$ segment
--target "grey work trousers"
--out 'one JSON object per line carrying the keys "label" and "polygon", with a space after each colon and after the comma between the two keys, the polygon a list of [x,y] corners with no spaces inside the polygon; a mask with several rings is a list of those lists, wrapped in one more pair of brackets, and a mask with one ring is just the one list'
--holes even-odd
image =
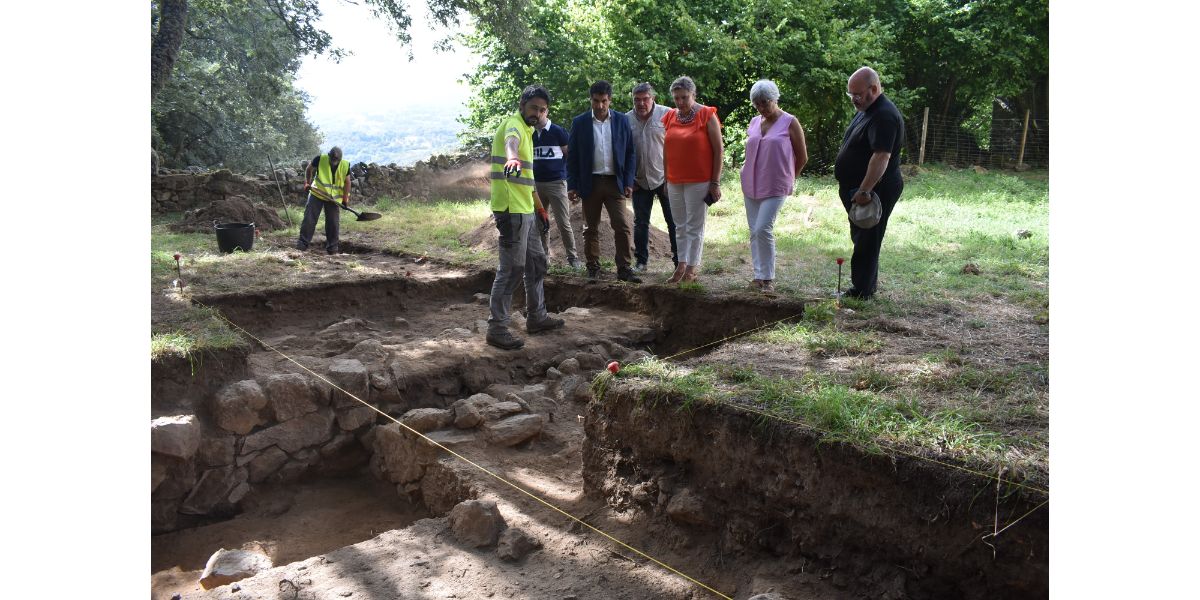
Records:
{"label": "grey work trousers", "polygon": [[543,283],[548,267],[548,261],[540,243],[540,231],[535,225],[536,216],[532,213],[520,214],[505,212],[493,212],[499,235],[499,264],[490,297],[490,307],[489,332],[504,330],[508,327],[511,310],[513,293],[523,277],[526,294],[526,311],[528,320],[540,321],[546,318]]}
{"label": "grey work trousers", "polygon": [[297,243],[297,248],[301,250],[307,250],[312,240],[318,220],[323,209],[325,216],[325,247],[328,253],[336,253],[339,248],[340,218],[340,208],[336,203],[323,201],[314,197],[310,193],[308,197]]}
{"label": "grey work trousers", "polygon": [[[568,261],[576,261],[578,257],[572,225],[570,219],[570,208],[567,196],[567,185],[565,180],[536,182],[536,189],[544,207],[552,214],[560,235]],[[551,254],[549,246],[549,233],[547,232],[541,239],[542,246],[548,260]]]}

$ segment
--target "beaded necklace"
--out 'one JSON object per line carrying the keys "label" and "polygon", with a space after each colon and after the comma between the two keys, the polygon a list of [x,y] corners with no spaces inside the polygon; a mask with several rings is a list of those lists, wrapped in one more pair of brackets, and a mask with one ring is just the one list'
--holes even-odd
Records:
{"label": "beaded necklace", "polygon": [[687,125],[692,122],[699,111],[700,105],[696,103],[693,103],[691,112],[685,117],[676,108],[677,115],[676,120],[681,124]]}

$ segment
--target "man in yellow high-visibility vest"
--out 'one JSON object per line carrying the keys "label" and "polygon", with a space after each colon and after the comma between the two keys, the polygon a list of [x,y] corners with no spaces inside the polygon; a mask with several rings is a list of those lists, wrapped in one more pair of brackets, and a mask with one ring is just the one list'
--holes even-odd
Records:
{"label": "man in yellow high-visibility vest", "polygon": [[328,153],[315,157],[306,169],[305,180],[305,190],[309,193],[296,247],[301,250],[307,250],[312,239],[318,219],[323,211],[325,215],[325,247],[328,254],[337,254],[339,250],[340,212],[338,202],[348,207],[351,180],[349,176],[349,162],[342,160],[342,150],[335,145]]}
{"label": "man in yellow high-visibility vest", "polygon": [[545,119],[550,101],[549,93],[542,86],[532,85],[525,88],[520,97],[519,112],[506,117],[495,134],[491,150],[491,207],[499,233],[499,263],[490,298],[490,315],[486,343],[499,348],[509,350],[521,348],[525,341],[513,335],[508,326],[513,293],[523,277],[526,294],[526,332],[531,334],[563,327],[564,320],[547,315],[543,292],[543,281],[549,265],[539,236],[549,228],[549,219],[535,188],[533,153],[532,126]]}

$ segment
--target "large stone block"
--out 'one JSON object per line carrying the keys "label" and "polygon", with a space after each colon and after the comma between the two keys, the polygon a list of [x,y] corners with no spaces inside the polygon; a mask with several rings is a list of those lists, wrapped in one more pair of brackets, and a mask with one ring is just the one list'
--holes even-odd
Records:
{"label": "large stone block", "polygon": [[462,542],[473,547],[481,547],[490,546],[496,543],[501,533],[507,526],[495,502],[487,500],[467,500],[454,507],[447,516],[455,537]]}
{"label": "large stone block", "polygon": [[405,425],[419,432],[424,433],[448,426],[451,422],[453,418],[453,413],[447,409],[427,408],[419,408],[408,411],[400,417],[399,421]]}
{"label": "large stone block", "polygon": [[309,378],[299,373],[270,375],[267,379],[264,388],[276,421],[282,422],[314,412],[324,404],[319,398],[320,390],[312,384]]}
{"label": "large stone block", "polygon": [[212,413],[219,427],[228,431],[241,435],[248,434],[255,426],[267,423],[261,414],[268,402],[265,393],[255,380],[244,380],[227,385],[218,392],[212,403]]}
{"label": "large stone block", "polygon": [[217,467],[233,464],[236,456],[236,436],[230,435],[210,435],[202,438],[194,459],[199,467]]}
{"label": "large stone block", "polygon": [[436,459],[438,449],[408,431],[403,429],[396,422],[387,425],[375,427],[373,439],[375,451],[380,460],[379,467],[386,479],[393,483],[406,483],[419,480],[424,475],[425,467]]}
{"label": "large stone block", "polygon": [[367,424],[373,423],[378,414],[372,407],[359,405],[348,409],[337,410],[337,421],[340,428],[345,431],[353,431]]}
{"label": "large stone block", "polygon": [[288,455],[277,447],[273,446],[264,450],[247,463],[248,475],[248,480],[252,483],[257,483],[263,481],[268,477],[280,469],[288,461]]}
{"label": "large stone block", "polygon": [[502,560],[516,561],[521,559],[530,553],[542,547],[542,542],[522,530],[515,528],[507,528],[500,534],[497,547],[497,554]]}
{"label": "large stone block", "polygon": [[485,421],[495,421],[516,414],[521,413],[524,409],[521,403],[513,401],[501,401],[484,407],[482,411],[482,415]]}
{"label": "large stone block", "polygon": [[497,399],[485,393],[477,393],[467,398],[458,400],[451,405],[450,409],[453,413],[455,426],[463,429],[476,427],[483,422],[485,408],[496,403]]}
{"label": "large stone block", "polygon": [[512,446],[523,442],[539,434],[544,426],[544,417],[539,414],[522,414],[487,424],[487,440],[489,444],[505,446]]}
{"label": "large stone block", "polygon": [[199,424],[196,420],[194,415],[164,416],[151,421],[151,451],[186,460],[190,459],[195,455],[200,443],[201,433]]}
{"label": "large stone block", "polygon": [[328,409],[324,409],[279,424],[255,433],[246,437],[240,454],[245,455],[274,445],[286,452],[293,453],[303,448],[326,442],[332,437],[333,418]]}
{"label": "large stone block", "polygon": [[218,509],[225,509],[234,502],[230,500],[230,496],[236,489],[247,481],[247,469],[230,466],[217,469],[206,470],[201,476],[195,487],[179,508],[179,512],[186,514],[199,515],[207,515]]}
{"label": "large stone block", "polygon": [[[335,359],[328,366],[328,377],[335,385],[365,402],[369,402],[369,371],[361,361],[354,359]],[[361,406],[361,403],[341,391],[334,389],[332,397],[334,407],[341,408],[355,406]]]}
{"label": "large stone block", "polygon": [[204,570],[201,575],[200,584],[205,590],[251,577],[261,571],[272,568],[272,562],[269,557],[261,553],[243,550],[226,550],[222,548],[213,554],[207,562]]}

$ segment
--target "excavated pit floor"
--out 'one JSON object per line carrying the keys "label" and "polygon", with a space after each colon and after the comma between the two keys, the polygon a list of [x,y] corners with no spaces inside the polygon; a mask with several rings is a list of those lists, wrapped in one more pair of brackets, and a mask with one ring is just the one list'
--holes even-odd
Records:
{"label": "excavated pit floor", "polygon": [[[153,541],[152,597],[185,598],[693,598],[717,596],[581,526],[458,459],[444,455],[438,461],[438,480],[451,490],[434,505],[408,497],[361,466],[344,478],[308,477],[297,483],[254,490],[235,518],[156,536]],[[583,283],[578,278],[551,277],[546,288],[548,307],[568,320],[563,330],[528,337],[525,349],[507,353],[485,345],[482,331],[488,308],[479,295],[488,293],[493,274],[451,269],[426,263],[400,266],[395,278],[368,282],[317,284],[303,289],[202,298],[271,346],[316,370],[331,360],[353,356],[377,369],[391,363],[404,392],[378,402],[393,417],[417,407],[443,407],[485,389],[496,396],[554,383],[546,370],[570,357],[588,363],[581,375],[586,381],[611,357],[628,362],[637,348],[665,356],[777,319],[801,316],[802,305],[753,297],[698,295],[667,287]],[[789,598],[906,597],[902,585],[881,596],[879,586],[856,585],[833,560],[781,559],[761,552],[723,552],[710,530],[608,505],[605,499],[584,494],[583,454],[585,405],[580,397],[549,392],[529,394],[527,410],[548,419],[539,437],[515,447],[494,447],[481,437],[451,430],[430,433],[466,458],[726,594],[739,599],[770,590]],[[455,539],[444,516],[452,502],[468,498],[494,499],[509,526],[522,529],[543,543],[542,549],[515,563],[500,560],[493,549],[470,548]],[[270,555],[277,567],[235,584],[204,590],[196,583],[206,557],[219,547],[254,549]],[[295,363],[257,344],[238,378],[300,372]],[[186,407],[155,401],[155,414],[175,414]]]}
{"label": "excavated pit floor", "polygon": [[[403,495],[361,466],[348,476],[317,478],[255,490],[235,518],[153,537],[152,594],[154,598],[572,598],[698,598],[718,596],[600,536],[460,460],[441,453],[439,473],[461,498],[495,499],[509,526],[524,529],[544,546],[518,563],[502,561],[492,549],[470,548],[453,538],[442,507],[432,509]],[[406,267],[399,278],[363,283],[337,283],[284,291],[202,298],[263,341],[313,370],[338,357],[354,357],[374,365],[400,364],[403,393],[379,403],[382,410],[397,417],[413,407],[444,407],[475,392],[489,390],[496,394],[556,383],[545,372],[567,358],[588,359],[582,376],[587,382],[608,359],[629,360],[638,349],[664,356],[770,321],[801,314],[803,305],[759,298],[699,296],[672,288],[604,283],[587,285],[577,278],[549,278],[547,306],[568,321],[563,330],[528,336],[525,348],[509,353],[485,345],[483,330],[489,309],[479,295],[488,293],[493,274],[460,271],[426,264]],[[577,396],[561,397],[549,392],[528,397],[528,411],[547,416],[541,435],[516,447],[494,447],[477,435],[441,435],[455,452],[733,598],[774,590],[790,599],[864,597],[852,584],[833,585],[836,566],[756,554],[723,554],[693,527],[610,507],[603,498],[585,496],[582,468],[585,405]],[[196,583],[207,556],[219,548],[259,549],[278,566],[231,585],[204,590]],[[249,355],[249,377],[302,371],[290,360],[259,344]],[[168,414],[184,409],[155,401],[155,413]],[[515,328],[524,336],[519,314]]]}
{"label": "excavated pit floor", "polygon": [[[445,518],[406,498],[362,467],[349,476],[316,478],[254,490],[236,517],[153,537],[152,596],[156,598],[314,598],[357,597],[380,598],[661,598],[709,597],[710,593],[599,536],[457,459],[443,458],[443,472],[466,497],[495,499],[509,526],[521,528],[543,542],[543,548],[517,563],[502,562],[491,549],[471,549],[455,541]],[[581,376],[587,383],[608,359],[629,360],[638,348],[664,354],[803,310],[798,303],[731,320],[711,318],[739,302],[731,299],[706,300],[675,290],[551,278],[547,286],[547,306],[568,321],[563,330],[526,336],[518,313],[513,324],[528,341],[523,349],[508,353],[485,345],[483,331],[489,310],[481,295],[489,291],[492,275],[413,264],[402,277],[380,282],[320,285],[286,291],[200,298],[267,344],[313,370],[337,357],[354,357],[373,364],[402,363],[409,394],[379,403],[393,417],[418,406],[442,407],[482,389],[547,384],[546,369],[576,356],[588,364]],[[728,593],[774,587],[763,582],[796,565],[771,567],[760,560],[737,566],[738,557],[715,555],[711,549],[689,547],[686,537],[609,508],[602,500],[583,495],[582,455],[584,403],[551,395],[530,398],[529,409],[549,419],[540,436],[514,448],[498,448],[475,436],[450,436],[447,443],[463,456],[674,567]],[[275,568],[234,584],[203,591],[197,581],[209,555],[218,548],[259,550],[272,558]],[[248,359],[247,378],[302,371],[289,359],[257,342]],[[819,574],[799,575],[811,593],[790,592],[792,598],[845,596],[823,584]],[[155,401],[155,415],[203,409]],[[714,577],[714,570],[737,574]]]}

